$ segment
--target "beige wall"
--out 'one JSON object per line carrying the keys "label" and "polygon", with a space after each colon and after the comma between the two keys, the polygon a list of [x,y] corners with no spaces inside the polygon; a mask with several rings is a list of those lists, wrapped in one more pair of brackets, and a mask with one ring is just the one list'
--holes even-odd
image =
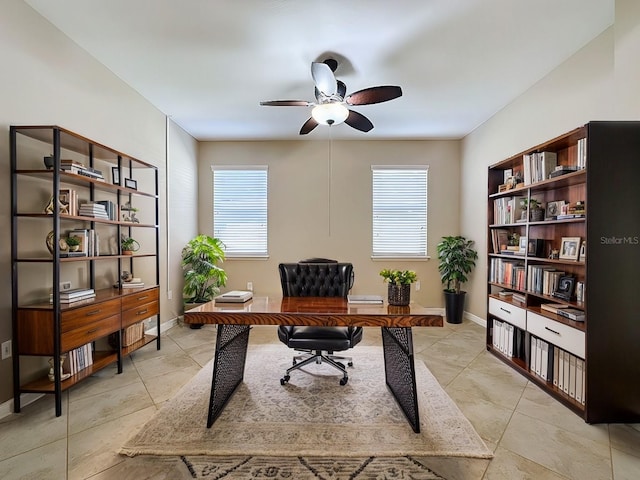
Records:
{"label": "beige wall", "polygon": [[268,165],[269,177],[269,258],[265,260],[229,260],[223,265],[229,276],[228,289],[245,289],[247,280],[253,282],[256,295],[281,295],[277,267],[278,263],[319,256],[352,262],[357,273],[353,293],[384,294],[386,287],[378,273],[383,268],[410,268],[418,271],[422,289],[411,296],[427,306],[443,306],[442,291],[436,261],[395,261],[371,260],[371,165],[429,165],[428,254],[435,258],[435,247],[441,236],[456,233],[459,225],[459,141],[336,141],[307,141],[283,142],[201,142],[199,151],[200,231],[212,235],[212,165]]}
{"label": "beige wall", "polygon": [[610,28],[521,96],[465,138],[462,143],[462,191],[461,206],[462,234],[476,238],[478,250],[482,253],[476,271],[466,288],[470,293],[465,309],[481,319],[486,320],[487,240],[487,166],[575,128],[591,120],[614,119],[614,31]]}
{"label": "beige wall", "polygon": [[[166,186],[165,157],[165,116],[137,93],[48,23],[23,2],[18,0],[7,0],[2,2],[0,18],[0,63],[2,67],[0,78],[0,132],[0,171],[0,191],[4,201],[0,202],[0,269],[5,288],[0,290],[0,342],[11,339],[11,307],[10,206],[9,125],[56,124],[153,164],[159,167],[161,232],[165,231],[165,194]],[[181,139],[182,145],[177,141],[172,142],[181,162],[195,170],[195,142],[173,125],[172,134]],[[0,360],[0,410],[4,409],[3,403],[12,398],[12,360]],[[167,242],[161,239],[161,288],[165,291]],[[180,308],[169,305],[164,294],[161,306],[165,321],[169,313],[177,312]],[[186,188],[178,191],[173,197],[176,205],[180,205],[183,191],[192,194],[192,189]],[[181,212],[179,218],[187,220],[190,215],[195,226],[195,212]],[[174,251],[170,257],[177,258]]]}

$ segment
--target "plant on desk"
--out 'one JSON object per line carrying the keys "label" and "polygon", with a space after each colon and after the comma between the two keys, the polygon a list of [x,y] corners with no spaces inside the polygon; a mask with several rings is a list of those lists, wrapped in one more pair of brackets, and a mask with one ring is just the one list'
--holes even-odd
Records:
{"label": "plant on desk", "polygon": [[[183,299],[185,311],[197,305],[211,301],[220,292],[220,287],[226,285],[227,273],[216,264],[223,262],[225,258],[224,245],[221,240],[205,235],[198,235],[188,242],[182,251],[182,264],[184,275]],[[200,328],[203,324],[192,324],[190,328]]]}
{"label": "plant on desk", "polygon": [[410,285],[417,280],[417,275],[415,271],[409,270],[398,270],[384,269],[379,272],[385,282],[388,282],[388,303],[392,305],[407,306],[410,302]]}

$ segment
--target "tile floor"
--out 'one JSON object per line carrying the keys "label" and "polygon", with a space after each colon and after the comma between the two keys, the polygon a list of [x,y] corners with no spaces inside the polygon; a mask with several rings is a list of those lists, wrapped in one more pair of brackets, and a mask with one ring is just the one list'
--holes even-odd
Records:
{"label": "tile floor", "polygon": [[[640,425],[588,425],[534,385],[487,353],[484,347],[484,328],[467,321],[460,325],[447,325],[443,328],[414,328],[414,342],[417,358],[425,362],[495,454],[495,458],[481,469],[468,467],[466,460],[459,460],[454,473],[448,474],[448,480],[512,480],[516,479],[635,480],[640,479]],[[119,447],[151,417],[155,411],[212,358],[216,330],[210,325],[198,331],[178,325],[163,333],[163,347],[158,352],[152,344],[126,359],[124,374],[116,375],[115,368],[108,368],[65,393],[62,417],[55,418],[52,396],[47,396],[25,407],[21,413],[0,419],[0,478],[7,480],[19,479],[60,480],[190,479],[185,466],[173,459],[125,458],[116,454]],[[252,343],[276,343],[275,326],[253,328],[250,339]],[[363,343],[371,345],[379,344],[378,329],[367,329]]]}

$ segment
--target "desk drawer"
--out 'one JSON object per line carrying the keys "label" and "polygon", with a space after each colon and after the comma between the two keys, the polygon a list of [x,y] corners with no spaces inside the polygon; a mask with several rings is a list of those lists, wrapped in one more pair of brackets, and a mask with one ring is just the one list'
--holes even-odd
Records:
{"label": "desk drawer", "polygon": [[68,331],[62,334],[61,343],[61,350],[65,352],[81,346],[100,338],[104,337],[111,333],[118,331],[120,327],[120,315],[113,315],[113,316],[91,322],[85,322],[82,326]]}
{"label": "desk drawer", "polygon": [[130,309],[122,312],[122,328],[125,328],[133,324],[144,320],[159,313],[159,302],[155,301],[153,302],[147,303],[140,305],[135,308]]}
{"label": "desk drawer", "polygon": [[62,313],[61,324],[61,332],[71,331],[97,321],[120,313],[121,305],[120,299],[114,299],[104,302],[94,303],[75,309],[67,310]]}
{"label": "desk drawer", "polygon": [[490,297],[489,300],[489,313],[521,329],[526,330],[526,310],[509,303]]}
{"label": "desk drawer", "polygon": [[559,347],[583,359],[585,358],[585,334],[581,331],[532,312],[527,312],[527,328],[530,333]]}
{"label": "desk drawer", "polygon": [[158,287],[146,290],[140,291],[123,296],[122,301],[122,309],[127,310],[152,302],[157,302],[159,297]]}

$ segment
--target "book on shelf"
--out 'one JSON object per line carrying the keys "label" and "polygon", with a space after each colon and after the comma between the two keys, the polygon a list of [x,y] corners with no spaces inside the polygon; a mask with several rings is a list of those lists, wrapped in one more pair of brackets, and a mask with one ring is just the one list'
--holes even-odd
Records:
{"label": "book on shelf", "polygon": [[[59,301],[62,304],[70,304],[83,301],[93,300],[96,296],[96,294],[88,294],[86,295],[77,297],[69,298],[60,298]],[[53,297],[51,294],[49,303],[53,305]]]}
{"label": "book on shelf", "polygon": [[378,295],[347,295],[348,303],[355,304],[383,304],[384,300],[382,296]]}
{"label": "book on shelf", "polygon": [[585,315],[583,311],[573,308],[566,308],[564,309],[559,309],[557,312],[558,315],[567,318],[571,320],[580,322],[585,320]]}
{"label": "book on shelf", "polygon": [[104,208],[107,214],[109,219],[114,221],[118,219],[117,208],[116,204],[113,202],[109,200],[100,200],[95,203],[102,205]]}
{"label": "book on shelf", "polygon": [[515,293],[511,296],[512,300],[522,303],[525,303],[526,299],[524,295],[523,294]]}
{"label": "book on shelf", "polygon": [[542,310],[555,314],[559,313],[558,312],[558,310],[563,309],[569,308],[569,306],[564,304],[554,303],[548,303],[544,304],[540,305],[541,310]]}
{"label": "book on shelf", "polygon": [[548,179],[550,174],[553,172],[557,165],[557,154],[554,152],[544,151],[523,155],[524,184],[527,185]]}
{"label": "book on shelf", "polygon": [[132,282],[122,282],[121,284],[121,288],[140,288],[145,286],[144,282],[136,282],[130,281]]}
{"label": "book on shelf", "polygon": [[498,296],[505,298],[509,298],[513,296],[513,292],[504,290],[499,292],[498,291]]}

